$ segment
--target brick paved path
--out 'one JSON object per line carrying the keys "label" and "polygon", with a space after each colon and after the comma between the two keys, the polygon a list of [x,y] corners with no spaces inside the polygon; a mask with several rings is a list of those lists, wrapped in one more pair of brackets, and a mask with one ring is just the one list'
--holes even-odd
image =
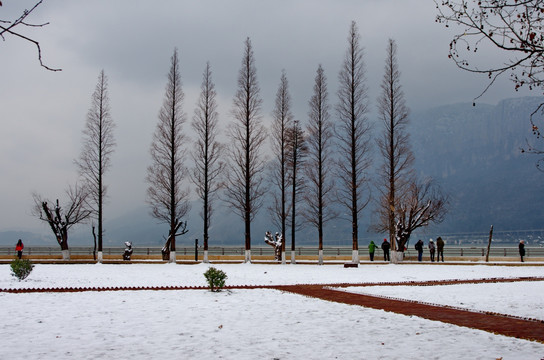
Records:
{"label": "brick paved path", "polygon": [[[506,315],[471,311],[436,305],[425,304],[413,301],[393,299],[346,292],[332,289],[328,286],[318,285],[293,285],[289,286],[277,286],[276,289],[329,301],[362,306],[370,308],[383,310],[405,315],[416,316],[423,318],[486,331],[507,336],[536,341],[544,343],[544,320],[526,319]],[[487,280],[479,281],[472,280],[456,282],[452,281],[444,282],[448,284],[468,282],[472,283],[491,282]],[[514,279],[504,279],[510,282]],[[529,279],[532,281],[544,279]],[[499,280],[494,282],[505,282]],[[421,285],[426,283],[417,283]]]}

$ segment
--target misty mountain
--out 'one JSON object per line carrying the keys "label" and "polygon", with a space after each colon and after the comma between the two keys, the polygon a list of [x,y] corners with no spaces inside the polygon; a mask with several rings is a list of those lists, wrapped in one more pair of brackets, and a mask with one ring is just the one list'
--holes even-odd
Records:
{"label": "misty mountain", "polygon": [[412,116],[411,131],[413,149],[416,159],[416,168],[422,176],[430,176],[439,181],[443,189],[451,195],[451,208],[446,220],[439,228],[442,232],[460,232],[487,231],[492,223],[497,229],[508,230],[541,229],[544,216],[542,205],[544,198],[544,173],[537,170],[535,164],[540,157],[522,152],[520,148],[527,147],[527,141],[538,144],[538,140],[531,133],[530,115],[544,99],[539,97],[526,97],[501,101],[495,106],[483,104],[461,104],[438,107]]}

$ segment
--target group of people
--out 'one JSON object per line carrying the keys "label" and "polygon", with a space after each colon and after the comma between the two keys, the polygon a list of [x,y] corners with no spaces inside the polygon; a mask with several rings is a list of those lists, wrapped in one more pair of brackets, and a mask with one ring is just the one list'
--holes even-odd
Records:
{"label": "group of people", "polygon": [[[430,239],[428,246],[430,254],[430,258],[431,262],[435,262],[435,253],[436,255],[436,262],[440,261],[440,257],[444,263],[444,257],[443,253],[444,249],[444,242],[442,238],[438,236],[436,243],[436,245],[432,239]],[[385,238],[381,245],[384,257],[384,261],[390,261],[390,254],[391,244]],[[415,244],[415,248],[418,253],[418,261],[422,261],[424,249],[424,243],[421,239]],[[370,260],[374,262],[374,256],[377,246],[374,241],[370,241],[368,247]]]}
{"label": "group of people", "polygon": [[[444,240],[439,236],[436,240],[436,245],[432,239],[429,240],[428,246],[430,257],[431,262],[435,262],[435,253],[436,255],[436,261],[439,262],[441,257],[443,263],[444,261],[444,257],[443,253],[444,249]],[[418,253],[418,261],[421,262],[423,257],[424,248],[425,246],[424,242],[420,239],[414,246]]]}
{"label": "group of people", "polygon": [[[384,260],[385,261],[390,261],[390,254],[391,244],[386,240],[388,239],[384,239],[381,245],[381,248],[383,252]],[[374,254],[377,247],[377,246],[372,240],[368,246],[370,258],[371,261],[374,261]]]}

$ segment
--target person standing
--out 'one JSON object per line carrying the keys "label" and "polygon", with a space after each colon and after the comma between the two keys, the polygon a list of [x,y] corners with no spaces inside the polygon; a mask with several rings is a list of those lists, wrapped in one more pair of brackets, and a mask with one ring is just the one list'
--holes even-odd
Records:
{"label": "person standing", "polygon": [[374,261],[374,257],[376,246],[374,242],[372,241],[371,240],[368,246],[370,258],[371,261]]}
{"label": "person standing", "polygon": [[443,253],[444,247],[444,242],[442,238],[438,236],[436,244],[437,250],[437,262],[441,261],[440,260],[441,255],[442,257],[442,262],[444,262],[444,257]]}
{"label": "person standing", "polygon": [[390,252],[391,244],[386,240],[388,239],[384,239],[382,244],[381,247],[382,250],[384,255],[384,261],[390,261]]}
{"label": "person standing", "polygon": [[423,241],[420,238],[417,243],[415,245],[415,249],[417,250],[418,254],[418,261],[421,262],[422,260],[423,251],[424,245]]}
{"label": "person standing", "polygon": [[434,262],[435,257],[435,253],[436,249],[435,245],[432,239],[430,239],[428,246],[429,247],[430,255],[431,262]]}
{"label": "person standing", "polygon": [[524,246],[525,248],[524,240],[521,240],[518,247],[519,247],[519,252],[521,260],[521,262],[524,262],[525,250]]}
{"label": "person standing", "polygon": [[15,249],[17,252],[17,256],[20,260],[22,258],[23,248],[24,250],[24,245],[21,239],[19,239],[16,245]]}

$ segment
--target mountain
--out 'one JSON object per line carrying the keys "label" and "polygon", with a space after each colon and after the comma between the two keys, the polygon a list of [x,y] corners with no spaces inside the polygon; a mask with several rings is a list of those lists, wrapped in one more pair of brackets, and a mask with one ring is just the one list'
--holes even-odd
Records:
{"label": "mountain", "polygon": [[413,151],[416,158],[416,168],[421,176],[430,176],[438,180],[451,199],[450,211],[445,222],[438,228],[445,232],[464,232],[487,231],[492,224],[497,228],[505,230],[541,229],[544,212],[542,205],[544,201],[544,173],[537,170],[535,165],[539,157],[520,151],[529,142],[539,141],[531,133],[530,115],[544,99],[540,97],[527,97],[501,101],[496,106],[481,104],[474,106],[470,104],[461,104],[438,107],[412,116],[411,131]]}

